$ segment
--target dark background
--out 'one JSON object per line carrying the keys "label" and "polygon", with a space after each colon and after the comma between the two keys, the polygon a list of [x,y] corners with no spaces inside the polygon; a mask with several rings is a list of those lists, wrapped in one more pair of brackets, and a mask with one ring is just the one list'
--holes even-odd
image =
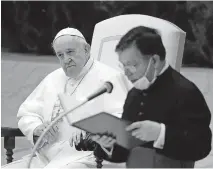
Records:
{"label": "dark background", "polygon": [[79,1],[9,1],[1,1],[2,25],[2,51],[6,50],[11,52],[32,53],[39,55],[52,55],[51,43],[54,37],[59,30],[68,26],[77,28],[83,33],[89,43],[91,43],[91,39],[93,34],[93,30],[96,23],[109,18],[112,17],[123,14],[145,14],[161,18],[172,22],[187,32],[183,61],[183,66],[209,67],[213,68],[213,2],[193,1],[182,1],[178,2],[174,1],[161,1],[163,2],[155,1],[134,1]]}

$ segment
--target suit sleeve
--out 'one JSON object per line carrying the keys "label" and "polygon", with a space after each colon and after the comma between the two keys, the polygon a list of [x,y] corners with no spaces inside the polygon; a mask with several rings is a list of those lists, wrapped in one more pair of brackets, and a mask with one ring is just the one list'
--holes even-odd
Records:
{"label": "suit sleeve", "polygon": [[17,117],[18,119],[18,126],[23,133],[32,144],[34,144],[33,137],[33,133],[34,129],[43,123],[43,118],[42,113],[44,105],[44,92],[47,79],[45,78],[35,89],[27,98],[21,105],[18,111]]}
{"label": "suit sleeve", "polygon": [[187,92],[182,93],[177,102],[174,112],[169,112],[173,117],[173,121],[167,124],[166,123],[165,144],[163,150],[164,153],[170,157],[174,157],[175,159],[182,160],[190,160],[195,161],[200,160],[204,158],[208,155],[211,150],[211,144],[212,134],[209,125],[210,125],[211,115],[210,111],[201,92],[198,89]]}

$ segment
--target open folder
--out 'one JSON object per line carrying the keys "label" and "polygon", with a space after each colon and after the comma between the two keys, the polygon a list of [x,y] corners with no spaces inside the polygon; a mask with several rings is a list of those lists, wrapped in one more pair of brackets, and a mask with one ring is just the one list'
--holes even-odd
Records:
{"label": "open folder", "polygon": [[84,119],[73,123],[72,125],[76,127],[91,133],[94,134],[99,134],[110,133],[114,136],[116,137],[117,143],[119,145],[127,149],[131,149],[135,147],[139,146],[146,143],[130,135],[132,134],[124,129],[133,122],[130,122],[119,118],[108,113],[103,112],[98,114],[97,114]]}

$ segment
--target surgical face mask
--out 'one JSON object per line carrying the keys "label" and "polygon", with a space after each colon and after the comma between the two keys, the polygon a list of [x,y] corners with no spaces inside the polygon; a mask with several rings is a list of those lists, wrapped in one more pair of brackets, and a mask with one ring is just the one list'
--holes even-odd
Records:
{"label": "surgical face mask", "polygon": [[152,81],[149,81],[147,77],[148,70],[149,72],[150,70],[148,69],[151,69],[151,66],[154,66],[150,64],[152,63],[150,62],[154,61],[151,59],[153,59],[152,57],[149,61],[146,71],[143,77],[139,79],[134,83],[134,87],[141,90],[147,89],[152,83],[156,78],[157,77],[157,73],[155,69],[153,80],[152,78]]}

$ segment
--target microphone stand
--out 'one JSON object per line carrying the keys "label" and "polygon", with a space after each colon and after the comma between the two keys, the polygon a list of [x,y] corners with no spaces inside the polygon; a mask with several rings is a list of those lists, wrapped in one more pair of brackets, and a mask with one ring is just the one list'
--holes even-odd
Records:
{"label": "microphone stand", "polygon": [[53,125],[57,123],[57,121],[61,119],[61,118],[65,116],[69,113],[80,107],[90,100],[90,99],[87,98],[87,99],[83,101],[76,106],[70,110],[59,115],[56,119],[52,121],[48,127],[44,130],[42,134],[41,134],[36,142],[36,143],[33,148],[32,152],[30,156],[30,158],[27,164],[27,168],[29,169],[30,167],[31,162],[34,155],[38,147],[38,146],[45,135],[50,129]]}

